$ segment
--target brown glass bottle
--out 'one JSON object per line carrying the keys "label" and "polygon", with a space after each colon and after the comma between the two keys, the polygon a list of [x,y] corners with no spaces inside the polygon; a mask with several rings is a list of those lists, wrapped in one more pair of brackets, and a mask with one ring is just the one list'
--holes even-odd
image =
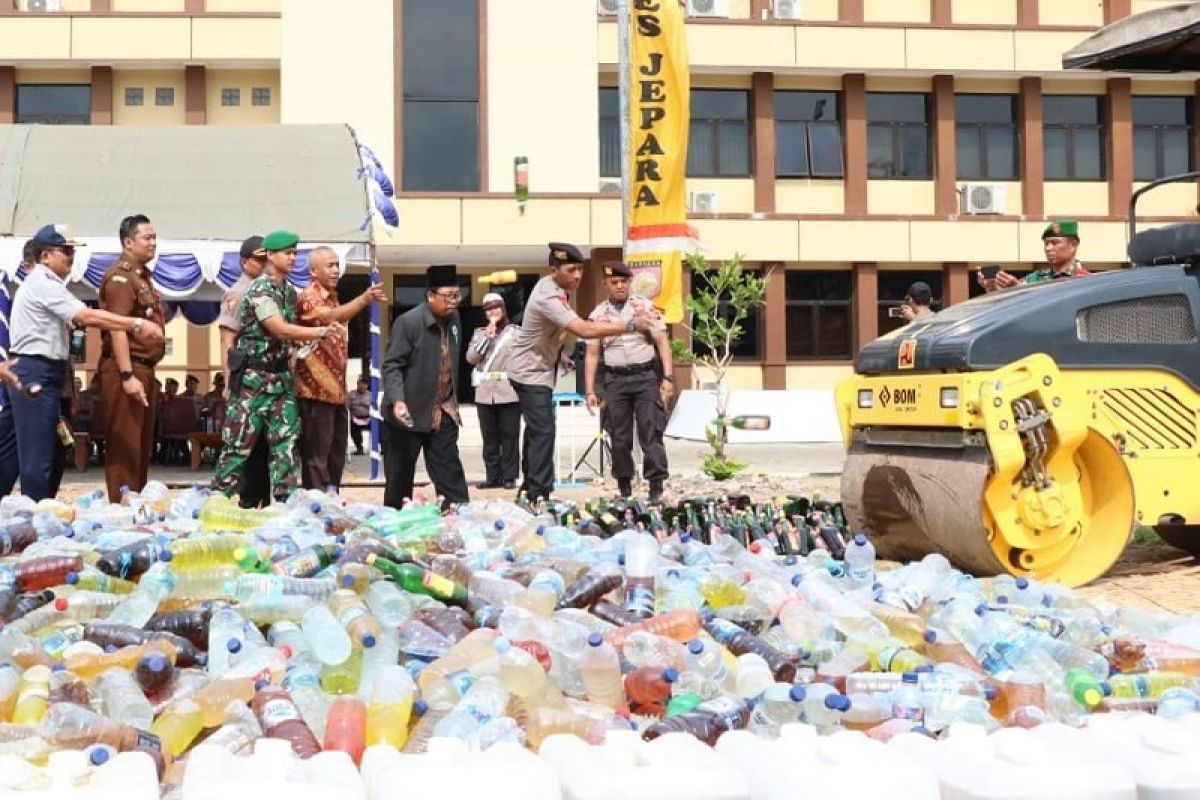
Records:
{"label": "brown glass bottle", "polygon": [[605,596],[623,585],[622,575],[612,574],[591,573],[583,576],[566,587],[558,603],[558,608],[588,608]]}
{"label": "brown glass bottle", "polygon": [[297,707],[286,690],[268,685],[263,685],[256,693],[251,706],[266,736],[283,739],[289,742],[294,752],[301,758],[309,758],[321,752],[321,746],[312,731],[304,721]]}

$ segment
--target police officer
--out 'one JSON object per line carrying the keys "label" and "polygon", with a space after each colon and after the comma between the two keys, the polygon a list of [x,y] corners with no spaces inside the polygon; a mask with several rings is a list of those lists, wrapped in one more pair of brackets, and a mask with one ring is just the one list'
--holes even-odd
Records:
{"label": "police officer", "polygon": [[[128,338],[123,331],[103,334],[101,357],[98,368],[101,379],[101,396],[107,417],[105,476],[110,502],[120,502],[122,488],[140,492],[146,483],[154,444],[155,412],[158,400],[155,367],[165,354],[165,343],[149,345]],[[118,228],[123,251],[106,273],[100,285],[100,307],[114,314],[150,320],[161,326],[165,323],[160,296],[150,281],[149,263],[156,255],[157,239],[155,230],[146,216],[138,214],[125,217]]]}
{"label": "police officer", "polygon": [[1049,224],[1042,233],[1043,247],[1047,263],[1043,266],[1021,279],[1002,270],[993,278],[985,278],[982,272],[977,273],[977,281],[989,292],[1022,284],[1037,284],[1064,278],[1072,278],[1090,275],[1077,258],[1077,252],[1079,245],[1078,224],[1077,220],[1060,220]]}
{"label": "police officer", "polygon": [[[643,476],[649,483],[649,503],[661,503],[664,481],[669,473],[663,438],[667,418],[666,403],[674,392],[673,367],[666,325],[656,317],[648,332],[632,332],[590,341],[587,345],[584,379],[589,409],[600,407],[600,388],[604,397],[606,425],[611,437],[614,475],[621,495],[627,497],[632,494],[634,424],[643,454]],[[654,317],[656,312],[647,298],[631,293],[632,271],[623,262],[610,262],[603,265],[604,281],[609,297],[594,309],[589,318],[592,322],[624,324],[638,313]],[[603,386],[597,384],[597,371],[603,362]]]}
{"label": "police officer", "polygon": [[234,492],[246,460],[260,436],[265,436],[270,446],[270,480],[273,499],[283,502],[298,483],[298,465],[296,459],[296,439],[299,425],[294,384],[290,362],[291,342],[319,340],[331,335],[340,336],[345,330],[339,324],[306,328],[296,324],[296,293],[286,280],[295,264],[299,235],[286,231],[275,231],[264,238],[262,246],[267,255],[267,269],[247,287],[239,307],[241,323],[234,349],[229,356],[231,400],[223,433],[223,448],[215,469],[213,488],[230,496]]}
{"label": "police officer", "polygon": [[636,312],[622,322],[595,322],[582,320],[572,308],[569,293],[578,287],[582,278],[585,258],[576,247],[565,243],[549,243],[549,273],[535,285],[524,310],[520,331],[510,356],[508,371],[510,382],[517,393],[525,426],[522,450],[523,491],[531,502],[550,497],[554,482],[553,454],[556,431],[552,397],[557,368],[567,332],[586,339],[648,331],[653,321],[650,316]]}

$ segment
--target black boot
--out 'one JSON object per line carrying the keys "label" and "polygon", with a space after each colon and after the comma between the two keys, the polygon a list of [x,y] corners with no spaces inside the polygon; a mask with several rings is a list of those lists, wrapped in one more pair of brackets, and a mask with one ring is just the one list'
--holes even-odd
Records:
{"label": "black boot", "polygon": [[649,505],[657,505],[661,504],[664,490],[662,480],[650,481],[648,500]]}
{"label": "black boot", "polygon": [[627,498],[632,496],[632,480],[629,478],[618,478],[618,492],[621,497]]}

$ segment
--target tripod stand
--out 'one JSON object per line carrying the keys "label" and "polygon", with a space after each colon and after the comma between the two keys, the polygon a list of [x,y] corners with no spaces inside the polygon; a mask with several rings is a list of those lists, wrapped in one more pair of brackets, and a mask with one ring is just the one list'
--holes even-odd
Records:
{"label": "tripod stand", "polygon": [[[592,471],[594,476],[603,480],[606,474],[606,456],[610,464],[612,460],[612,451],[608,433],[604,424],[605,408],[602,406],[598,415],[598,430],[590,443],[574,466],[572,473],[576,475],[581,465],[586,465]],[[593,468],[589,460],[592,454],[593,449],[597,449],[598,461],[598,468]]]}

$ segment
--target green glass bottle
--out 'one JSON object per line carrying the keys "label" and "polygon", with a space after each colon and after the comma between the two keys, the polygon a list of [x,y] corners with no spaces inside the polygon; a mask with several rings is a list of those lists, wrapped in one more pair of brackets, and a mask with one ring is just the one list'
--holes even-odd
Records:
{"label": "green glass bottle", "polygon": [[463,606],[467,601],[467,588],[439,574],[413,563],[399,564],[371,553],[367,558],[367,564],[375,567],[408,592],[430,596],[445,603]]}

